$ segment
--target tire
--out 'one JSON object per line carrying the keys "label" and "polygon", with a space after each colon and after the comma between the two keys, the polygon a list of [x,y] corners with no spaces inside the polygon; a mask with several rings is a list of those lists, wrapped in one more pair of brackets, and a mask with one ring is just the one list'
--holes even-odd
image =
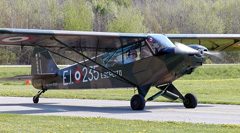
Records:
{"label": "tire", "polygon": [[138,94],[134,95],[131,99],[130,103],[132,110],[143,110],[145,106],[145,100],[143,96]]}
{"label": "tire", "polygon": [[193,94],[189,93],[184,96],[185,99],[183,101],[184,107],[187,108],[196,108],[198,103],[197,99]]}
{"label": "tire", "polygon": [[37,104],[39,101],[39,97],[34,96],[33,99],[33,103]]}

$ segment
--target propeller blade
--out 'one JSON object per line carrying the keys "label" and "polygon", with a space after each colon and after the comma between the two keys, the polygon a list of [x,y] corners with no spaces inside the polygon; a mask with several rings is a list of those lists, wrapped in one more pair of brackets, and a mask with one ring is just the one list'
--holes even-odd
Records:
{"label": "propeller blade", "polygon": [[211,57],[222,58],[223,56],[220,52],[210,51],[204,51],[204,55],[205,54]]}
{"label": "propeller blade", "polygon": [[219,63],[223,61],[224,59],[224,57],[223,53],[219,52],[211,51],[204,51],[204,55],[206,55],[211,61],[215,63]]}

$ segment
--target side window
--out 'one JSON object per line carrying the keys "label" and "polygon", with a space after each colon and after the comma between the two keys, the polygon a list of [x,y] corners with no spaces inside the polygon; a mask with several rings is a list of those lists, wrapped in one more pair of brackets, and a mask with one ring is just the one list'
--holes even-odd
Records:
{"label": "side window", "polygon": [[147,46],[145,41],[144,41],[140,43],[132,46],[133,47],[127,48],[129,49],[124,51],[126,52],[122,52],[124,53],[116,57],[117,62],[119,63],[117,64],[126,64],[136,61],[152,56],[152,54],[148,46]]}
{"label": "side window", "polygon": [[119,49],[113,52],[108,54],[108,55],[104,57],[105,62],[104,62],[107,67],[111,67],[116,65],[119,64],[126,64],[146,58],[150,56],[152,56],[152,54],[148,46],[147,46],[145,41],[143,41],[143,42],[130,45],[123,48],[124,49],[120,48]]}
{"label": "side window", "polygon": [[126,64],[136,61],[140,59],[139,56],[139,49],[132,49],[130,50],[123,54],[125,55],[123,56],[124,58],[124,64]]}
{"label": "side window", "polygon": [[124,52],[125,53],[120,54],[113,59],[116,64],[126,64],[136,61],[140,59],[139,55],[140,55],[139,49],[130,49]]}

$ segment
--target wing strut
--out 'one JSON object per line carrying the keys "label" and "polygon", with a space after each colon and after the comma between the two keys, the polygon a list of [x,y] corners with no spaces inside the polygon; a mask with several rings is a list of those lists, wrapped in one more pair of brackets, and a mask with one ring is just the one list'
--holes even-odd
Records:
{"label": "wing strut", "polygon": [[[95,56],[96,57],[97,57],[99,44],[99,39],[98,39],[96,47]],[[95,63],[97,59],[98,58],[95,58]]]}
{"label": "wing strut", "polygon": [[[70,47],[66,44],[60,40],[59,40],[53,36],[51,39],[55,40],[57,42],[62,45],[78,54],[83,57],[96,64],[97,65],[98,65],[108,71],[109,71],[114,74],[121,79],[134,86],[138,87],[138,85],[137,85],[124,77],[115,72],[101,64],[95,61],[82,53],[78,51],[73,48]],[[49,52],[51,52],[65,58],[70,60],[71,61],[75,62],[75,63],[79,64],[83,65],[82,64],[76,61],[62,55],[52,51]],[[88,67],[87,65],[86,67]],[[92,67],[91,69],[93,69]]]}
{"label": "wing strut", "polygon": [[233,43],[226,46],[219,51],[222,51],[236,44],[237,42],[238,44],[240,40],[237,40],[235,38]]}
{"label": "wing strut", "polygon": [[122,60],[122,64],[124,64],[124,60],[123,49],[123,43],[122,39],[120,39],[121,45],[122,58],[121,56]]}

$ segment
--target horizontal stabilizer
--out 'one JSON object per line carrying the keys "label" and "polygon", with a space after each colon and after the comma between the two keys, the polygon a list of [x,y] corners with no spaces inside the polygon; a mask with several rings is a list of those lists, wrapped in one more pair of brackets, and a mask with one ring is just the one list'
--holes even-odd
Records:
{"label": "horizontal stabilizer", "polygon": [[57,77],[57,74],[55,73],[43,73],[41,74],[36,74],[32,75],[32,78],[37,79],[45,79]]}

